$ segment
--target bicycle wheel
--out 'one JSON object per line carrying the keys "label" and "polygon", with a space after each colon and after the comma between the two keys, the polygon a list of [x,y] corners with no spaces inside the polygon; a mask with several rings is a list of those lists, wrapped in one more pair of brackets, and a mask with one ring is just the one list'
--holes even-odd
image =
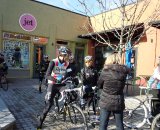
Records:
{"label": "bicycle wheel", "polygon": [[159,114],[155,116],[152,123],[151,128],[151,130],[160,130],[160,114]]}
{"label": "bicycle wheel", "polygon": [[72,128],[74,129],[87,130],[87,122],[85,117],[84,114],[80,108],[80,107],[75,104],[71,104],[68,108],[68,113],[70,121],[72,124]]}
{"label": "bicycle wheel", "polygon": [[2,76],[1,79],[1,85],[4,91],[7,91],[8,89],[8,82],[6,78],[7,77]]}
{"label": "bicycle wheel", "polygon": [[125,126],[130,127],[128,128],[133,128],[133,129],[142,127],[146,122],[147,120],[147,109],[145,105],[138,99],[131,97],[132,98],[128,97],[126,98],[125,99],[125,108],[123,117],[124,117],[123,121]]}
{"label": "bicycle wheel", "polygon": [[97,115],[98,113],[96,112],[99,112],[99,108],[100,109],[98,105],[99,100],[98,97],[93,97],[93,98],[90,103],[87,107],[87,116],[89,120],[89,121],[94,120],[95,120],[96,113]]}

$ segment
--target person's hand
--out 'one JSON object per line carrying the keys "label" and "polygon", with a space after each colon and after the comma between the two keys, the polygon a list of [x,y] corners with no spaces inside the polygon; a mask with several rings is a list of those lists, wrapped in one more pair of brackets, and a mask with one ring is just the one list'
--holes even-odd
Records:
{"label": "person's hand", "polygon": [[47,92],[45,96],[45,100],[48,101],[51,97],[51,92]]}
{"label": "person's hand", "polygon": [[95,90],[96,93],[99,89],[96,85]]}
{"label": "person's hand", "polygon": [[46,87],[48,83],[48,79],[45,78],[44,81],[44,85],[46,85]]}

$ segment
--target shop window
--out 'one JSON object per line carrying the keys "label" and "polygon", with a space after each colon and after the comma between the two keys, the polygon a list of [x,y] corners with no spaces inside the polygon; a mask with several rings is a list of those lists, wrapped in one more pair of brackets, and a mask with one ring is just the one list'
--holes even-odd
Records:
{"label": "shop window", "polygon": [[7,62],[8,67],[13,69],[15,68],[28,69],[29,67],[29,42],[12,40],[3,40],[3,51],[5,58],[6,64]]}

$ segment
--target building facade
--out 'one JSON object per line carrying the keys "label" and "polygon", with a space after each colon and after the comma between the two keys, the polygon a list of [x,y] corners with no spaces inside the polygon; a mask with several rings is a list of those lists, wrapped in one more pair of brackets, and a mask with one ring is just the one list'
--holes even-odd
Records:
{"label": "building facade", "polygon": [[[95,65],[98,70],[102,69],[105,58],[104,58],[106,53],[111,52],[111,50],[108,46],[99,44],[97,47],[97,42],[90,37],[89,33],[95,35],[95,31],[96,29],[99,34],[103,35],[103,28],[102,23],[104,14],[99,14],[89,18],[89,17],[69,11],[53,6],[49,5],[39,2],[27,0],[0,0],[0,48],[1,52],[5,55],[5,59],[9,67],[8,78],[31,78],[38,77],[38,66],[40,63],[44,54],[49,55],[49,59],[54,59],[57,55],[57,50],[61,44],[62,45],[69,47],[75,55],[75,60],[77,61],[78,71],[82,68],[84,63],[83,62],[84,56],[88,54],[94,56],[95,61]],[[160,55],[160,41],[159,37],[160,33],[159,26],[160,22],[158,21],[159,17],[157,17],[156,21],[150,24],[150,29],[146,31],[144,37],[140,39],[139,43],[133,48],[133,57],[132,61],[136,70],[135,75],[150,75],[153,73],[153,69],[156,67],[157,59]],[[154,11],[155,0],[148,9],[145,14],[139,22],[143,24],[143,19],[147,18],[151,13],[153,9]],[[82,30],[82,26],[86,26],[90,22],[94,29],[90,29],[88,35],[88,31]],[[106,12],[106,16],[110,13],[116,13],[118,17],[117,9]],[[112,35],[112,39],[114,43],[119,42],[115,39]],[[101,25],[98,25],[94,20],[97,19]],[[117,23],[115,28],[119,27],[121,23]],[[110,30],[104,30],[108,31],[111,35]]]}
{"label": "building facade", "polygon": [[[99,36],[100,36],[109,41],[113,44],[116,44],[120,42],[120,37],[118,40],[116,36],[116,35],[120,35],[122,27],[126,33],[125,35],[128,35],[127,30],[129,32],[132,26],[137,26],[135,33],[133,39],[131,39],[131,44],[134,44],[133,51],[133,53],[131,61],[133,65],[134,69],[134,72],[135,76],[143,75],[147,75],[149,76],[153,74],[153,70],[157,65],[158,58],[160,55],[160,38],[159,40],[160,34],[160,11],[158,7],[159,7],[160,3],[158,0],[151,0],[149,1],[143,0],[139,2],[137,7],[135,3],[125,6],[125,10],[129,10],[125,12],[125,14],[130,20],[129,19],[125,19],[126,17],[122,19],[122,12],[121,14],[122,9],[119,8],[108,11],[101,14],[98,14],[92,17],[90,17],[91,24],[93,27],[93,31],[92,32],[80,35],[79,37],[86,39],[88,39],[88,41],[94,50],[90,50],[95,53],[95,64],[98,69],[102,69],[104,63],[105,57],[105,55],[111,51],[110,46],[109,48],[107,44],[99,44],[98,40],[94,40],[100,38]],[[148,4],[148,6],[142,11],[143,6]],[[136,41],[141,34],[141,36],[139,39],[138,44]],[[133,16],[138,19],[132,19],[132,15]],[[121,43],[125,44],[125,40]],[[122,24],[123,21],[123,26]]]}
{"label": "building facade", "polygon": [[1,0],[0,3],[0,50],[4,55],[7,63],[9,67],[8,78],[32,78],[38,76],[38,65],[41,61],[44,54],[49,55],[49,59],[55,58],[57,54],[57,48],[61,45],[68,46],[72,50],[75,55],[75,57],[79,62],[79,70],[83,65],[83,58],[87,50],[87,46],[85,40],[78,38],[77,36],[85,32],[79,28],[88,20],[86,16],[75,13],[56,7],[45,4],[39,2],[27,0]]}

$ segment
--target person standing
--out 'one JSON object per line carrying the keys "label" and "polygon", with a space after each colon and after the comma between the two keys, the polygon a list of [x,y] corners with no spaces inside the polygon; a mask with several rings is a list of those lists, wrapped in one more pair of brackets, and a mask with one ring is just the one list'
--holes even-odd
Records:
{"label": "person standing", "polygon": [[4,75],[7,75],[8,71],[8,66],[5,61],[4,56],[4,55],[0,53],[0,77]]}
{"label": "person standing", "polygon": [[50,62],[48,56],[49,55],[45,55],[44,54],[43,59],[40,64],[39,77],[39,93],[42,93],[41,86],[42,88],[42,82],[44,78],[46,72]]}
{"label": "person standing", "polygon": [[17,46],[15,49],[15,51],[13,55],[13,59],[15,62],[14,64],[16,68],[17,67],[23,68],[22,65],[21,52],[19,51],[21,51],[20,47]]}
{"label": "person standing", "polygon": [[52,106],[53,104],[53,99],[58,92],[59,94],[59,90],[65,85],[62,82],[65,75],[67,71],[67,68],[69,64],[68,59],[68,48],[64,47],[66,46],[62,46],[58,49],[58,53],[59,53],[57,58],[50,61],[46,74],[46,79],[48,79],[48,85],[47,92],[45,96],[45,107],[41,115],[40,116],[38,123],[37,129],[41,129],[42,127],[42,125],[47,115],[47,114]]}
{"label": "person standing", "polygon": [[[81,102],[82,110],[85,106],[84,105],[86,104],[86,100],[87,102],[88,107],[89,107],[93,97],[93,91],[92,87],[96,86],[97,84],[98,75],[97,72],[96,68],[93,65],[93,57],[89,55],[84,58],[85,63],[85,67],[81,70],[81,77],[83,85],[83,90],[84,94],[81,100]],[[95,108],[93,103],[93,109],[95,115],[96,113]]]}
{"label": "person standing", "polygon": [[109,118],[111,114],[112,113],[113,113],[115,117],[117,130],[124,130],[123,121],[123,111],[125,107],[124,101],[124,97],[123,90],[124,89],[127,75],[128,73],[129,75],[130,71],[128,67],[122,64],[121,63],[121,59],[118,53],[113,53],[106,58],[104,66],[98,80],[97,85],[98,88],[102,89],[102,90],[99,103],[100,109],[100,125],[99,130],[106,130],[108,126]]}

